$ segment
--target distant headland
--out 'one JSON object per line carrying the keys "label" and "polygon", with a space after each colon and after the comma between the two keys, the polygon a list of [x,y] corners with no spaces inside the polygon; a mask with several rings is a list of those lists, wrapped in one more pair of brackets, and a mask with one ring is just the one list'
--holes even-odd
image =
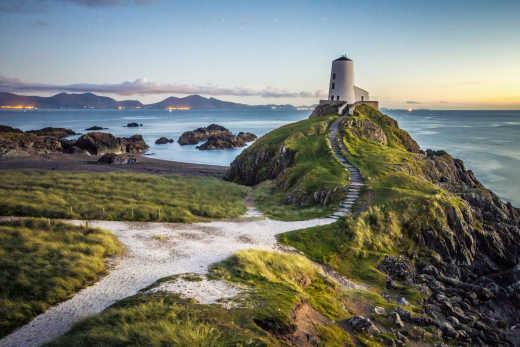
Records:
{"label": "distant headland", "polygon": [[144,104],[137,100],[126,100],[118,101],[112,98],[91,93],[83,93],[79,94],[69,93],[61,93],[48,97],[19,95],[11,93],[0,92],[0,109],[21,109],[25,110],[42,109],[153,109],[180,110],[200,109],[200,110],[223,109],[262,109],[285,110],[311,110],[312,106],[274,105],[276,104],[260,105],[252,105],[223,101],[212,97],[206,98],[199,95],[192,95],[184,97],[177,97],[171,96],[159,102],[151,104]]}

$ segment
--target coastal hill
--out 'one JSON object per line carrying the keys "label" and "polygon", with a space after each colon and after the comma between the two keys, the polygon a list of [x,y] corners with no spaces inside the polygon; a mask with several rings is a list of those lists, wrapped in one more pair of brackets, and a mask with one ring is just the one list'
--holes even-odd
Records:
{"label": "coastal hill", "polygon": [[199,95],[192,95],[184,97],[177,97],[171,96],[159,102],[151,104],[143,104],[137,100],[126,100],[118,101],[112,98],[104,96],[99,96],[92,93],[84,93],[80,94],[68,93],[61,93],[48,97],[19,95],[11,93],[0,92],[0,107],[5,106],[33,106],[37,108],[56,109],[80,109],[84,108],[95,109],[116,109],[120,107],[131,109],[139,108],[154,109],[166,109],[169,107],[188,107],[191,109],[226,109],[230,110],[245,109],[265,109],[292,110],[297,108],[291,105],[250,105],[224,101],[214,98],[206,98]]}

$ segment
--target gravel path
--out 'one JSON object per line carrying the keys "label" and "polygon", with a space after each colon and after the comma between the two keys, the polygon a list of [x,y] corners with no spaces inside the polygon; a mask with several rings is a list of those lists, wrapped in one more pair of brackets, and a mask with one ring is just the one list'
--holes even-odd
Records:
{"label": "gravel path", "polygon": [[[249,209],[245,216],[237,220],[190,224],[89,221],[90,226],[99,227],[112,232],[126,247],[128,251],[123,257],[118,258],[115,266],[108,275],[95,284],[80,291],[70,299],[50,308],[27,324],[0,340],[0,346],[36,346],[49,341],[65,333],[78,321],[90,315],[98,313],[118,301],[134,294],[161,278],[172,275],[187,273],[206,273],[209,265],[222,260],[241,250],[252,249],[281,250],[276,243],[275,235],[288,231],[333,223],[338,218],[351,213],[352,205],[358,197],[363,181],[358,170],[354,167],[341,155],[336,138],[339,124],[344,117],[340,117],[330,127],[329,138],[334,154],[351,172],[351,186],[346,188],[347,194],[345,200],[341,202],[339,209],[329,218],[292,222],[276,221],[264,218],[255,209]],[[165,289],[173,290],[185,295],[195,297],[201,302],[214,302],[221,297],[229,297],[236,294],[236,290],[218,281],[205,281],[191,285],[181,281],[176,284],[165,284]],[[363,288],[327,268],[324,272],[348,288]],[[83,221],[68,221],[80,225]]]}
{"label": "gravel path", "polygon": [[[239,220],[191,224],[137,223],[102,221],[90,221],[89,225],[111,231],[129,250],[118,262],[108,275],[95,284],[80,291],[70,299],[50,308],[45,312],[0,341],[0,346],[36,346],[49,341],[67,332],[74,323],[87,316],[98,313],[119,300],[135,294],[141,289],[147,287],[158,279],[171,275],[191,272],[196,273],[206,273],[209,265],[227,258],[237,251],[247,249],[277,250],[275,235],[287,231],[332,223],[334,219],[328,218],[294,222],[284,222],[258,218],[258,213],[251,209],[245,217]],[[208,295],[213,296],[214,292],[208,291]],[[80,225],[81,221],[71,221]],[[186,286],[187,291],[192,289]],[[201,295],[199,290],[197,296]]]}

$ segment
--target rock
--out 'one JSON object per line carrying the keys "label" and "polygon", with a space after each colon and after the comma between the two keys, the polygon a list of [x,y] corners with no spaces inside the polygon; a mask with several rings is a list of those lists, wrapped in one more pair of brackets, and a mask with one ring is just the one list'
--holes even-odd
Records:
{"label": "rock", "polygon": [[378,264],[377,268],[381,271],[389,275],[391,279],[404,282],[408,284],[412,284],[415,276],[415,269],[410,260],[403,256],[385,256],[385,258]]}
{"label": "rock", "polygon": [[351,130],[356,136],[363,137],[367,139],[372,140],[381,144],[386,145],[388,142],[387,138],[382,128],[377,125],[369,119],[364,119],[362,120],[349,118],[345,123],[345,127]]}
{"label": "rock", "polygon": [[345,325],[345,324],[353,330],[357,332],[367,333],[371,334],[378,333],[379,329],[374,325],[370,319],[360,316],[354,316],[349,319],[341,322],[340,321],[340,326]]}
{"label": "rock", "polygon": [[118,138],[109,133],[97,132],[92,132],[82,136],[76,141],[75,146],[83,150],[85,150],[94,155],[101,155],[105,153],[114,153],[118,154],[123,153],[140,153],[146,151],[148,148],[141,135],[137,135],[127,138]]}
{"label": "rock", "polygon": [[144,125],[139,123],[133,122],[130,123],[129,123],[125,126],[130,127],[141,127]]}
{"label": "rock", "polygon": [[398,300],[398,304],[401,305],[405,306],[409,306],[410,304],[404,297],[400,297]]}
{"label": "rock", "polygon": [[173,139],[169,139],[165,137],[162,137],[158,139],[155,142],[155,144],[162,144],[173,143],[174,141]]}
{"label": "rock", "polygon": [[239,132],[236,136],[246,142],[251,142],[256,140],[257,138],[257,136],[256,135],[249,132]]}
{"label": "rock", "polygon": [[60,139],[71,135],[75,135],[78,133],[75,133],[72,129],[60,128],[59,128],[48,127],[37,130],[32,130],[25,132],[28,133],[34,134],[38,136],[47,136],[56,138]]}
{"label": "rock", "polygon": [[374,308],[374,312],[379,315],[384,315],[386,314],[386,310],[383,308],[385,307],[377,306],[375,307]]}
{"label": "rock", "polygon": [[197,144],[202,141],[209,139],[210,136],[217,135],[232,135],[229,130],[219,125],[215,124],[212,124],[207,127],[199,128],[192,131],[187,131],[182,134],[178,140],[179,145],[190,145]]}
{"label": "rock", "polygon": [[[3,128],[4,132],[0,132],[0,157],[11,157],[26,156],[32,154],[45,154],[62,151],[63,147],[61,142],[58,138],[49,136],[40,136],[33,133],[18,132],[19,129],[10,128]],[[14,129],[13,132],[8,132]]]}
{"label": "rock", "polygon": [[390,315],[395,325],[400,329],[404,328],[404,324],[401,319],[400,315],[396,312],[392,312]]}
{"label": "rock", "polygon": [[231,134],[225,134],[211,135],[204,144],[196,147],[200,150],[226,149],[231,149],[245,146],[248,139],[256,139],[256,135],[249,133],[240,133],[239,135],[235,136]]}
{"label": "rock", "polygon": [[88,131],[92,131],[105,130],[108,128],[104,128],[96,125],[97,126],[93,126],[84,130]]}
{"label": "rock", "polygon": [[75,146],[83,150],[85,150],[94,155],[101,155],[108,152],[115,153],[122,153],[121,145],[121,141],[117,138],[111,134],[107,133],[99,132],[92,132],[81,136],[76,142]]}

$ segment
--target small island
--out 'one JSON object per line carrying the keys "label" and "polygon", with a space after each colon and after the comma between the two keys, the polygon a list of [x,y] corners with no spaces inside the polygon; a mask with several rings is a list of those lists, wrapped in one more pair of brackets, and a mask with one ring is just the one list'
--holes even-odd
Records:
{"label": "small island", "polygon": [[182,134],[178,141],[180,145],[190,145],[197,144],[200,142],[207,141],[203,144],[195,148],[202,150],[225,149],[231,149],[245,146],[249,142],[256,140],[257,136],[254,134],[247,132],[241,132],[236,135],[234,135],[226,128],[217,124],[212,124],[207,127],[198,128],[192,131],[187,131]]}

